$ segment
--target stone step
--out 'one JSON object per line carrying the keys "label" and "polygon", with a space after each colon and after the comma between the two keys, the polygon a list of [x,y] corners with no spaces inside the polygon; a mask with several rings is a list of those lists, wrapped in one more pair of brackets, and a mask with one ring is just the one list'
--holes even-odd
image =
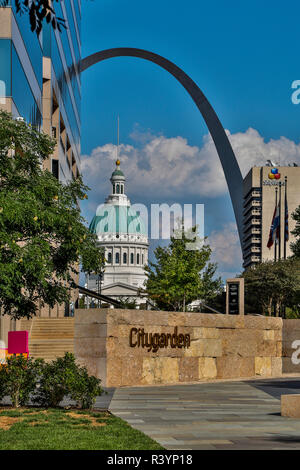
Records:
{"label": "stone step", "polygon": [[54,325],[64,325],[68,326],[74,324],[74,321],[60,321],[56,320],[48,321],[40,321],[37,319],[33,322],[35,322],[37,326],[43,325],[41,326]]}
{"label": "stone step", "polygon": [[[42,358],[47,361],[53,360],[58,357],[62,357],[67,352],[74,352],[74,318],[45,318],[35,317],[33,320],[30,330],[29,346],[30,356],[34,358]],[[25,321],[22,325],[26,326]]]}
{"label": "stone step", "polygon": [[52,331],[44,332],[46,331],[38,332],[34,331],[31,335],[31,338],[34,339],[42,338],[47,339],[47,338],[52,339],[62,339],[67,337],[68,338],[73,338],[74,336],[74,332],[66,331],[61,332],[59,331]]}
{"label": "stone step", "polygon": [[29,342],[31,345],[42,344],[46,345],[49,344],[55,345],[56,344],[73,344],[73,338],[66,338],[65,341],[63,341],[59,338],[35,338],[31,339],[30,338]]}

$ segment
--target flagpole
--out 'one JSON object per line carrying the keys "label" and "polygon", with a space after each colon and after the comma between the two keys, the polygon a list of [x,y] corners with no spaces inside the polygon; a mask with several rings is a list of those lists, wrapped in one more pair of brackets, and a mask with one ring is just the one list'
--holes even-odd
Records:
{"label": "flagpole", "polygon": [[281,213],[281,196],[282,192],[281,190],[282,184],[283,183],[279,182],[279,250],[278,255],[279,261],[281,258],[281,218],[282,220]]}
{"label": "flagpole", "polygon": [[287,255],[287,239],[288,237],[286,232],[287,228],[287,222],[286,218],[288,217],[287,206],[287,176],[285,176],[285,208],[284,210],[285,214],[284,221],[285,219],[284,230],[284,259],[286,259]]}
{"label": "flagpole", "polygon": [[[278,187],[275,187],[275,212],[277,207],[278,201]],[[277,258],[277,241],[275,236],[274,249],[274,259],[276,262]]]}

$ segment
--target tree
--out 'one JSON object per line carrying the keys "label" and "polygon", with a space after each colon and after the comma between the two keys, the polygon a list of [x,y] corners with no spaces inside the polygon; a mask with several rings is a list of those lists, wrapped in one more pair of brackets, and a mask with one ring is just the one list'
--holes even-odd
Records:
{"label": "tree", "polygon": [[[57,29],[61,32],[62,27],[66,28],[65,21],[63,18],[57,17],[54,10],[51,5],[51,0],[12,0],[15,5],[16,13],[22,15],[26,14],[28,17],[31,31],[36,32],[37,36],[40,34],[44,20],[52,25],[53,29]],[[0,7],[6,7],[10,5],[10,0],[0,0]],[[58,2],[61,0],[52,0]]]}
{"label": "tree", "polygon": [[3,314],[8,314],[17,319],[23,317],[29,318],[36,314],[38,302],[42,307],[46,304],[53,308],[56,303],[62,303],[69,300],[71,288],[77,286],[73,279],[78,273],[78,267],[80,260],[84,271],[97,273],[103,270],[104,258],[102,250],[98,247],[96,236],[88,231],[84,220],[80,214],[79,201],[87,198],[86,192],[89,188],[83,184],[81,177],[63,185],[48,171],[43,171],[42,162],[51,155],[55,146],[55,141],[45,134],[39,132],[24,122],[15,120],[6,112],[0,110],[0,284],[0,305]]}
{"label": "tree", "polygon": [[252,299],[256,308],[257,305],[262,314],[272,315],[272,309],[274,304],[277,317],[285,306],[295,303],[299,297],[300,289],[300,260],[294,259],[282,260],[276,261],[266,261],[253,266],[245,271],[242,275],[245,280],[245,295],[247,300]]}
{"label": "tree", "polygon": [[79,299],[79,308],[81,309],[85,309],[86,307],[86,296],[81,296]]}
{"label": "tree", "polygon": [[137,301],[135,298],[131,297],[127,297],[125,298],[121,296],[120,295],[118,299],[121,304],[122,307],[120,308],[129,309],[137,309]]}
{"label": "tree", "polygon": [[293,243],[291,243],[291,248],[293,253],[295,257],[300,258],[300,206],[299,206],[292,215],[293,220],[295,220],[296,224],[294,229],[291,233],[296,237],[296,241]]}
{"label": "tree", "polygon": [[207,266],[203,272],[202,276],[203,292],[202,297],[203,301],[209,305],[209,306],[214,307],[210,304],[213,304],[220,295],[222,298],[222,281],[221,277],[215,278],[217,268],[217,264],[215,263],[208,262]]}
{"label": "tree", "polygon": [[157,262],[155,263],[150,262],[146,268],[146,273],[148,278],[146,282],[146,290],[150,298],[154,301],[158,308],[165,310],[185,311],[188,304],[193,300],[207,296],[212,297],[214,288],[217,288],[221,281],[213,281],[212,278],[215,272],[215,265],[209,263],[211,252],[209,245],[204,245],[197,249],[192,250],[186,249],[191,240],[191,236],[184,231],[183,225],[180,229],[175,231],[168,247],[157,247],[154,252]]}

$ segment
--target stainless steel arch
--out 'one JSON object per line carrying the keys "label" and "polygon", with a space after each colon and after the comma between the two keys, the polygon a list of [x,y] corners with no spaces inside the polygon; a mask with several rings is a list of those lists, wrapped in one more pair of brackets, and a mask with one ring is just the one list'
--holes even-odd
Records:
{"label": "stainless steel arch", "polygon": [[240,169],[234,153],[225,131],[214,110],[203,93],[193,80],[181,69],[173,63],[165,58],[159,55],[145,50],[133,48],[114,48],[101,51],[93,54],[81,60],[81,70],[82,72],[93,65],[101,61],[111,58],[124,56],[141,58],[153,62],[166,70],[176,78],[187,91],[200,111],[205,121],[216,147],[223,169],[230,195],[235,215],[241,246],[242,246],[242,222],[243,181]]}

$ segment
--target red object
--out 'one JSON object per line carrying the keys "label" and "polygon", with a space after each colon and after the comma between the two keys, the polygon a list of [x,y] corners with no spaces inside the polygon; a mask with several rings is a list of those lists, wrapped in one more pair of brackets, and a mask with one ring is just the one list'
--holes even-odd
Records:
{"label": "red object", "polygon": [[29,353],[28,344],[28,331],[11,331],[9,332],[8,333],[8,354],[22,354]]}
{"label": "red object", "polygon": [[281,175],[280,173],[279,173],[275,175],[275,179],[280,179]]}

